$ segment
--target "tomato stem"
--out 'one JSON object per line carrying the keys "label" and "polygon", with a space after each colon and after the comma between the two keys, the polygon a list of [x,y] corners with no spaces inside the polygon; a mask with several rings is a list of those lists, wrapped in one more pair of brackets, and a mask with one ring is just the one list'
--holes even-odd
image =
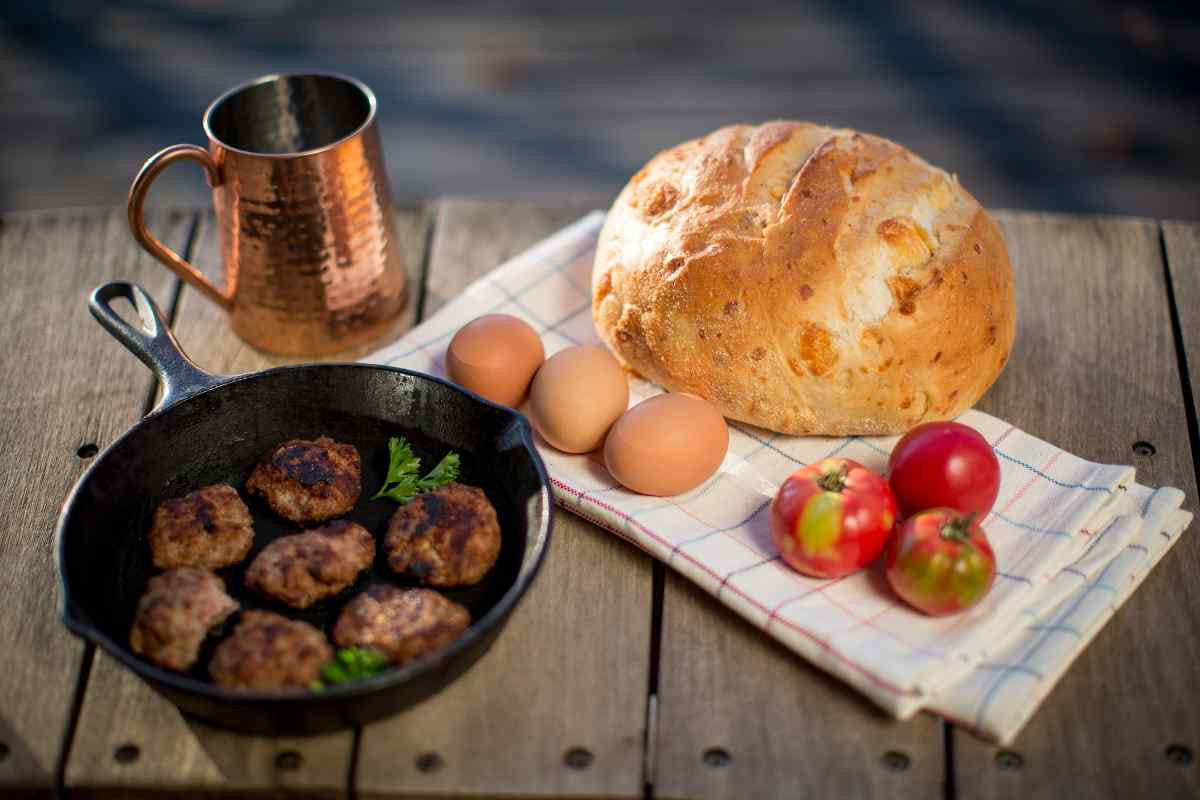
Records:
{"label": "tomato stem", "polygon": [[849,466],[843,462],[837,469],[832,469],[825,472],[821,476],[816,482],[823,490],[827,491],[841,493],[845,487]]}
{"label": "tomato stem", "polygon": [[966,543],[969,539],[969,533],[977,512],[972,511],[964,515],[955,517],[944,523],[940,529],[940,534],[943,538],[960,543]]}

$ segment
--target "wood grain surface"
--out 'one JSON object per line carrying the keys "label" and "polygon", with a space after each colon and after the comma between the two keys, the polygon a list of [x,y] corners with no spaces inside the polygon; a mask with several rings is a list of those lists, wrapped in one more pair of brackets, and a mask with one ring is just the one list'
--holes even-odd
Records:
{"label": "wood grain surface", "polygon": [[[208,788],[229,791],[300,789],[317,796],[343,796],[350,765],[353,735],[351,731],[305,738],[251,737],[219,730],[182,717],[177,708],[103,653],[98,653],[95,660],[64,781],[70,790],[86,790],[98,797],[125,797],[130,790],[141,789],[162,792]],[[128,763],[118,754],[136,747],[136,759]]]}
{"label": "wood grain surface", "polygon": [[[6,465],[0,472],[0,586],[4,587],[4,611],[0,616],[0,640],[5,651],[0,703],[0,787],[52,787],[85,646],[66,631],[57,613],[57,580],[53,542],[55,523],[62,498],[91,461],[77,453],[84,444],[103,448],[139,418],[152,382],[149,372],[96,325],[86,308],[87,292],[104,281],[122,277],[140,281],[160,302],[170,297],[171,276],[131,246],[123,211],[82,210],[0,216],[0,260],[6,285],[0,301],[6,347],[0,366],[0,442]],[[151,221],[165,241],[182,248],[192,224],[192,214],[154,215]]]}
{"label": "wood grain surface", "polygon": [[673,570],[667,569],[664,593],[654,761],[654,796],[665,798],[828,797],[879,798],[939,798],[944,771],[943,724],[927,714],[902,723],[892,720],[850,689],[774,641]]}
{"label": "wood grain surface", "polygon": [[[351,766],[353,731],[321,736],[287,739],[244,736],[217,730],[184,719],[171,704],[111,659],[99,655],[96,659],[78,725],[78,733],[66,774],[68,786],[121,791],[136,787],[181,789],[211,787],[233,790],[297,788],[329,794],[342,794],[346,789]],[[190,287],[183,286],[172,326],[185,352],[203,368],[218,374],[248,372],[293,361],[257,351],[241,342],[227,324],[223,312]],[[410,322],[414,312],[431,215],[422,207],[410,207],[397,211],[397,232],[406,259],[413,293],[406,314]],[[210,278],[219,279],[219,241],[211,214],[206,214],[199,225],[191,256]],[[112,754],[128,743],[139,747],[138,761],[128,764],[117,761]],[[331,356],[329,360],[349,360],[356,354],[348,352]]]}
{"label": "wood grain surface", "polygon": [[[650,558],[578,518],[556,509],[553,539],[541,572],[492,649],[472,670],[437,696],[406,712],[363,729],[356,782],[359,796],[461,794],[639,796],[642,791],[642,749],[650,641],[651,571]],[[585,207],[556,208],[450,200],[440,205],[432,247],[425,309],[427,314],[478,276],[581,215]],[[567,766],[567,753],[574,750],[576,759],[589,762],[584,767]]]}
{"label": "wood grain surface", "polygon": [[[1149,220],[1006,214],[1000,218],[1017,273],[1019,324],[1017,341],[1007,370],[979,407],[1083,457],[1103,462],[1135,464],[1139,483],[1174,486],[1186,492],[1185,508],[1197,509],[1196,483],[1169,313],[1158,226]],[[1021,763],[959,730],[954,736],[956,790],[961,798],[1179,798],[1200,796],[1200,770],[1167,757],[1169,746],[1200,747],[1200,719],[1196,704],[1200,673],[1200,539],[1194,529],[1185,535],[1078,659],[1010,749]],[[1136,455],[1131,447],[1138,441],[1150,442],[1157,451],[1151,456]]]}

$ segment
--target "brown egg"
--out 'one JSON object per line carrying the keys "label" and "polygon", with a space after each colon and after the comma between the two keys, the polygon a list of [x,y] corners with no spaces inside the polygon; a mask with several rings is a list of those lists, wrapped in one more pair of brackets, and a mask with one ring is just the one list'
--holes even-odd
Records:
{"label": "brown egg", "polygon": [[728,448],[729,438],[726,420],[709,402],[690,394],[672,393],[651,397],[630,409],[616,421],[609,432],[605,447],[605,461],[610,472],[617,481],[631,490],[645,495],[666,496],[679,494],[700,485],[720,467]]}
{"label": "brown egg", "polygon": [[446,355],[447,374],[452,381],[496,403],[514,408],[523,402],[532,379],[545,357],[543,344],[533,328],[519,318],[502,314],[490,314],[471,321],[458,331],[449,344]]}
{"label": "brown egg", "polygon": [[546,441],[556,448],[569,453],[589,452],[599,447],[612,424],[627,409],[629,392],[627,377],[615,358],[605,349],[592,346],[576,346],[560,351],[545,361],[534,378],[530,389],[528,414],[533,425]]}

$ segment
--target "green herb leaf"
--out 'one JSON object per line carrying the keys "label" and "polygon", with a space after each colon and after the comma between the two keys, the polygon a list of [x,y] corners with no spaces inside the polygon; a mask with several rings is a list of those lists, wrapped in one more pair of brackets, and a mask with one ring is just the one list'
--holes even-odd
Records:
{"label": "green herb leaf", "polygon": [[384,484],[372,498],[373,500],[386,495],[389,485],[409,482],[415,478],[420,466],[420,460],[412,451],[406,440],[402,438],[392,437],[389,441],[389,465],[386,479]]}
{"label": "green herb leaf", "polygon": [[459,475],[460,461],[458,454],[454,452],[449,452],[442,459],[426,476],[420,479],[419,484],[421,491],[427,491],[447,485],[456,481]]}
{"label": "green herb leaf", "polygon": [[394,484],[389,488],[385,487],[375,497],[389,498],[402,505],[406,504],[412,500],[419,492],[419,488],[417,484],[418,479],[414,476],[409,476]]}
{"label": "green herb leaf", "polygon": [[388,474],[384,484],[372,499],[387,497],[403,505],[412,500],[416,495],[454,482],[458,477],[460,463],[458,453],[451,452],[444,456],[435,468],[423,477],[419,477],[420,462],[404,439],[392,437],[389,441],[389,465]]}
{"label": "green herb leaf", "polygon": [[388,665],[387,658],[377,651],[370,649],[353,647],[340,649],[335,654],[334,659],[324,665],[321,669],[321,680],[314,683],[309,687],[315,691],[330,685],[344,684],[374,675],[384,670]]}

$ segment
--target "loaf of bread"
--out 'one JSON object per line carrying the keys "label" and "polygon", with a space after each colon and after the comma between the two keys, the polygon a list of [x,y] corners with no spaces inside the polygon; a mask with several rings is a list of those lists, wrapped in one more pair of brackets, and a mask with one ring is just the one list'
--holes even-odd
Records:
{"label": "loaf of bread", "polygon": [[973,405],[996,380],[1010,355],[1016,320],[1012,270],[1003,240],[993,219],[955,178],[885,138],[801,122],[778,121],[757,126],[735,125],[660,153],[632,178],[614,203],[600,237],[593,272],[593,314],[598,333],[627,368],[669,390],[694,393],[709,400],[727,417],[784,433],[829,435],[902,433],[921,422],[951,418]]}

